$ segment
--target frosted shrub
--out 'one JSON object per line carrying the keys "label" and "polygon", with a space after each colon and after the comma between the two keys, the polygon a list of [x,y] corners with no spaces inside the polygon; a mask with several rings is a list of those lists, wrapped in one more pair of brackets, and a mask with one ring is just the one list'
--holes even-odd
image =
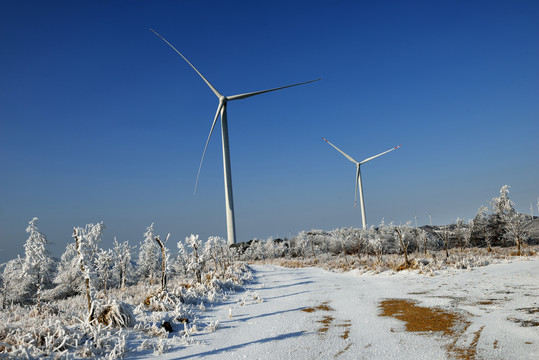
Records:
{"label": "frosted shrub", "polygon": [[18,303],[23,301],[24,295],[24,289],[20,285],[22,282],[22,271],[23,263],[22,259],[18,258],[8,261],[5,265],[2,274],[2,308],[5,309],[9,303]]}
{"label": "frosted shrub", "polygon": [[219,328],[219,324],[220,325],[218,320],[214,321],[216,322],[211,322],[206,326],[205,331],[209,332],[213,332],[217,330]]}
{"label": "frosted shrub", "polygon": [[156,293],[150,295],[146,297],[143,304],[150,310],[157,311],[170,311],[174,309],[182,303],[182,296],[177,296],[165,290],[166,291],[160,291]]}
{"label": "frosted shrub", "polygon": [[134,324],[133,306],[116,300],[112,300],[104,302],[96,300],[92,305],[92,315],[93,321],[105,325],[103,326],[120,327],[132,327]]}
{"label": "frosted shrub", "polygon": [[[241,288],[244,283],[252,279],[251,271],[245,264],[236,261],[237,253],[228,247],[223,238],[211,237],[204,243],[195,234],[186,239],[188,247],[178,244],[180,253],[175,264],[169,259],[167,250],[161,241],[161,256],[152,258],[161,268],[147,260],[152,259],[150,243],[158,249],[159,237],[154,237],[153,226],[148,227],[144,237],[149,241],[140,250],[149,250],[139,260],[139,265],[148,270],[138,273],[142,279],[156,282],[159,274],[151,271],[158,268],[162,279],[170,275],[170,286],[149,285],[147,281],[131,286],[130,275],[137,270],[132,268],[130,248],[127,242],[120,244],[114,240],[114,250],[99,249],[99,245],[104,228],[102,222],[75,229],[73,233],[74,242],[68,245],[58,265],[58,272],[55,278],[56,288],[42,291],[42,299],[51,302],[43,302],[33,307],[17,305],[17,299],[22,299],[23,293],[19,293],[25,259],[17,258],[3,265],[1,283],[4,309],[0,313],[0,358],[106,358],[115,359],[125,356],[129,351],[127,344],[135,338],[143,340],[142,348],[151,349],[157,354],[164,352],[173,344],[180,342],[184,344],[196,342],[187,336],[205,327],[209,331],[217,331],[218,323],[204,324],[202,328],[197,323],[197,312],[204,311],[206,304],[225,299],[226,293]],[[169,337],[168,331],[178,331],[183,322],[185,330],[183,338]]]}

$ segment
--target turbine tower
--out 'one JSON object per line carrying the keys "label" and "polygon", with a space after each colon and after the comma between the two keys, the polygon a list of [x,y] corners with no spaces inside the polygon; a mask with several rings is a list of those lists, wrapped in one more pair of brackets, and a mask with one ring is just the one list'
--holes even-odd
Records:
{"label": "turbine tower", "polygon": [[236,242],[234,211],[231,172],[229,146],[227,116],[227,102],[230,101],[244,99],[253,96],[269,92],[318,81],[319,79],[294,84],[271,89],[229,96],[222,95],[177,49],[153,29],[149,29],[159,37],[187,62],[202,79],[219,99],[219,104],[208,136],[199,167],[195,184],[195,194],[202,165],[207,147],[219,115],[221,118],[221,128],[224,175],[225,196],[226,208],[227,234],[227,243],[230,245]]}
{"label": "turbine tower", "polygon": [[347,154],[338,148],[333,144],[326,139],[322,137],[322,139],[333,147],[348,159],[352,162],[356,164],[356,181],[355,188],[354,207],[356,207],[358,189],[359,189],[361,209],[362,215],[362,221],[363,229],[366,229],[366,218],[364,202],[362,182],[361,177],[361,173],[360,169],[361,165],[380,156],[385,154],[398,148],[402,146],[402,145],[397,146],[379,154],[371,157],[367,158],[360,162],[357,161]]}

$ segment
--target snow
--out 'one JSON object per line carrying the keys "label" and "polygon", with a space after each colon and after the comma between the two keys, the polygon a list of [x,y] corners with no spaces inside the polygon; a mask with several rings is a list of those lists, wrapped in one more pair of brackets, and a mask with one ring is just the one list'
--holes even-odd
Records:
{"label": "snow", "polygon": [[[160,359],[375,359],[435,359],[460,358],[456,349],[473,349],[477,358],[494,359],[539,359],[539,259],[490,265],[469,270],[442,270],[431,276],[406,271],[398,272],[388,271],[378,274],[361,274],[357,271],[338,273],[315,268],[285,268],[273,265],[252,265],[255,281],[244,286],[244,291],[231,294],[219,303],[205,306],[205,310],[200,312],[199,323],[214,324],[219,321],[216,331],[192,330],[187,344],[178,345],[173,342],[164,354],[159,355]],[[401,299],[414,300],[422,307],[435,307],[461,314],[470,325],[463,328],[457,339],[438,333],[427,334],[406,331],[405,322],[391,317],[381,317],[379,305],[383,299]],[[152,351],[127,354],[129,359],[156,359]],[[522,326],[526,321],[534,322],[535,326]]]}

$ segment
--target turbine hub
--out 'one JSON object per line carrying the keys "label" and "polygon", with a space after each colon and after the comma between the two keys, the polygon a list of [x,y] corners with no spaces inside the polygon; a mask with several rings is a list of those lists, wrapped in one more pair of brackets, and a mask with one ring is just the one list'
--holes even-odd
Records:
{"label": "turbine hub", "polygon": [[226,98],[227,97],[222,95],[219,99],[220,102],[222,103],[226,103],[228,99]]}

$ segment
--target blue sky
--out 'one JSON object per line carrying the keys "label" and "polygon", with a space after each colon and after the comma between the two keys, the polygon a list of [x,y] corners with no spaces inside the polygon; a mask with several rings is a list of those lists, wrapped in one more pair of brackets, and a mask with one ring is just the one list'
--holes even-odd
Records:
{"label": "blue sky", "polygon": [[228,110],[237,235],[239,240],[293,235],[302,230],[361,226],[360,208],[353,208],[355,167],[321,139],[322,135],[358,160],[402,144],[401,148],[364,165],[362,171],[368,223],[414,221],[439,224],[470,217],[506,184],[512,185],[510,195],[518,210],[527,212],[539,194],[538,140],[539,124],[539,3],[535,1],[154,1],[0,1],[0,263],[23,253],[27,222],[37,215],[40,228],[54,244],[50,250],[59,256],[71,240],[72,227],[103,220],[107,228],[103,246],[109,247],[114,236],[138,244],[146,227],[155,221],[157,235],[171,233],[170,248],[190,234],[226,236],[220,129],[213,135],[202,170],[196,197],[192,193],[202,151],[219,101],[187,64],[148,29],[153,28],[180,50],[226,96],[321,78],[319,82],[229,103]]}

